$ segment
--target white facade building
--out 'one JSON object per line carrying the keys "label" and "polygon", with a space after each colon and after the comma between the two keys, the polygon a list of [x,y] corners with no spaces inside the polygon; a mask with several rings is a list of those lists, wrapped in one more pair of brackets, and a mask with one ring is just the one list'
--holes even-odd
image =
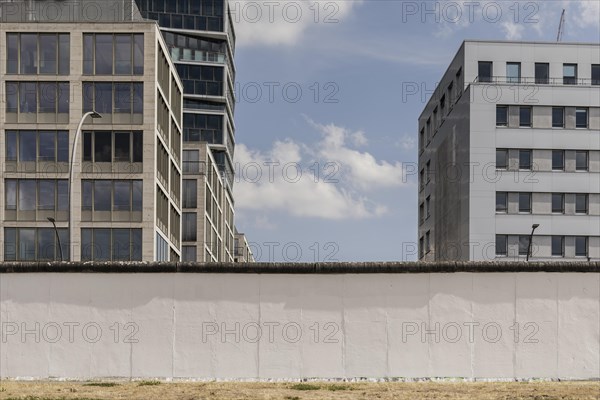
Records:
{"label": "white facade building", "polygon": [[[596,260],[600,258],[600,44],[484,41],[464,41],[419,118],[419,259],[424,261],[445,260],[524,260],[529,252],[531,260]],[[529,251],[530,236],[534,225],[539,225],[535,231]]]}

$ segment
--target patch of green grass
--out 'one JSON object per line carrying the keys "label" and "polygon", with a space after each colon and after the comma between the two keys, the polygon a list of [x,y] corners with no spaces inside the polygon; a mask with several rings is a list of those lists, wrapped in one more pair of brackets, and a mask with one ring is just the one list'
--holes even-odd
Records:
{"label": "patch of green grass", "polygon": [[119,384],[111,382],[93,382],[85,384],[82,386],[97,387],[112,387],[119,386]]}
{"label": "patch of green grass", "polygon": [[296,390],[302,391],[319,390],[321,389],[321,387],[317,385],[304,383],[301,383],[291,386],[291,389]]}
{"label": "patch of green grass", "polygon": [[335,384],[327,387],[328,390],[331,391],[338,391],[353,390],[353,388],[352,387],[348,385]]}
{"label": "patch of green grass", "polygon": [[140,386],[156,386],[161,384],[161,382],[159,381],[142,381],[137,385]]}

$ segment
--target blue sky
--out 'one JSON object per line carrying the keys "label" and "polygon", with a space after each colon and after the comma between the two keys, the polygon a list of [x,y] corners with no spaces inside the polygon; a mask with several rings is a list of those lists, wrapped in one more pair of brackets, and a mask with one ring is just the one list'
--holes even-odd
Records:
{"label": "blue sky", "polygon": [[[258,261],[381,261],[414,260],[417,240],[417,209],[416,170],[417,119],[428,97],[464,39],[495,39],[555,41],[561,12],[566,8],[566,22],[563,41],[599,42],[600,38],[600,2],[592,1],[434,1],[342,0],[232,1],[238,41],[236,55],[238,102],[236,108],[236,226],[247,235]],[[407,96],[406,87],[416,84],[420,93]]]}

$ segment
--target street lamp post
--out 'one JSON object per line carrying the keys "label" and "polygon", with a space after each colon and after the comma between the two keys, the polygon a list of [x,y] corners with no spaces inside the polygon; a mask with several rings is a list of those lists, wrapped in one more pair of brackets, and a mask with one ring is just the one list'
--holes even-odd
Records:
{"label": "street lamp post", "polygon": [[71,246],[70,257],[72,259],[73,228],[72,219],[72,186],[74,171],[74,167],[77,145],[78,141],[85,119],[89,116],[95,119],[103,117],[95,111],[90,111],[83,115],[80,121],[75,135],[72,149],[70,162],[69,169],[68,192],[68,204],[69,214],[68,218],[69,236],[69,246]]}
{"label": "street lamp post", "polygon": [[47,220],[53,224],[54,229],[56,237],[58,242],[60,258],[61,262],[65,261],[64,260],[63,256],[63,252],[59,234],[56,226],[55,219],[51,217],[47,217]]}
{"label": "street lamp post", "polygon": [[527,254],[526,261],[530,261],[529,260],[531,254],[532,246],[532,241],[534,233],[534,232],[539,226],[539,224],[533,224],[532,226],[532,230],[529,239],[528,249]]}

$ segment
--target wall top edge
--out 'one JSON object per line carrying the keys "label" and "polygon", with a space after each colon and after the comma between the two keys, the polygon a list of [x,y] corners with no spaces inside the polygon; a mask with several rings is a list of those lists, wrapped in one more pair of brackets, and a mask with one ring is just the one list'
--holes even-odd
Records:
{"label": "wall top edge", "polygon": [[379,262],[353,263],[349,262],[333,263],[199,263],[151,262],[109,262],[105,263],[57,262],[14,262],[0,263],[0,274],[15,273],[209,273],[232,274],[384,274],[454,273],[513,273],[517,272],[540,273],[600,273],[600,262],[588,262],[558,261],[556,262],[399,262]]}

